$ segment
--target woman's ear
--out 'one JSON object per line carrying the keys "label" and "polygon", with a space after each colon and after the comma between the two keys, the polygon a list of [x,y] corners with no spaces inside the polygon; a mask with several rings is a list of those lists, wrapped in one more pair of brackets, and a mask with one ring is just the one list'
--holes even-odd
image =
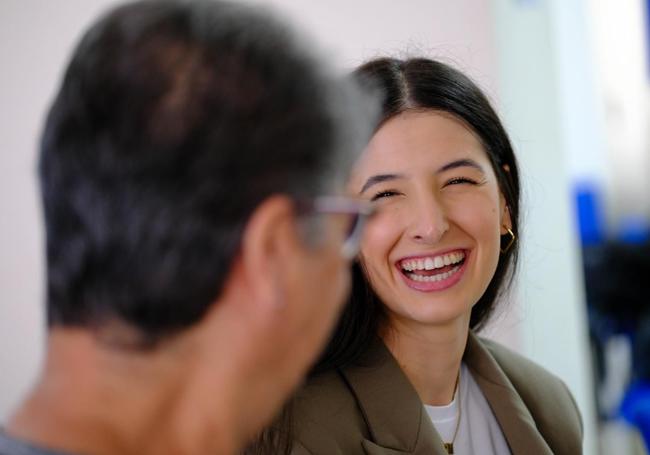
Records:
{"label": "woman's ear", "polygon": [[[505,197],[501,191],[500,193],[500,199],[502,208],[501,211],[501,217],[500,221],[501,231],[501,235],[505,235],[509,232],[507,231],[512,229],[512,222],[509,205]],[[510,167],[507,163],[502,166],[503,171],[509,175],[506,177],[510,178]]]}
{"label": "woman's ear", "polygon": [[507,203],[504,196],[501,196],[502,204],[500,220],[501,232],[500,230],[501,235],[505,235],[509,232],[507,231],[512,229],[512,222],[509,205]]}

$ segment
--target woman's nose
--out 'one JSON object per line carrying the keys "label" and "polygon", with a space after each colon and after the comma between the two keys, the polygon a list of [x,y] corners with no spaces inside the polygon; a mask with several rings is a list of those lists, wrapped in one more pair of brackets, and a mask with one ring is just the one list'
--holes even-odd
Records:
{"label": "woman's nose", "polygon": [[418,243],[433,244],[437,243],[449,229],[449,223],[443,206],[434,195],[423,199],[413,206],[413,212],[411,215],[411,221],[409,229],[409,236]]}

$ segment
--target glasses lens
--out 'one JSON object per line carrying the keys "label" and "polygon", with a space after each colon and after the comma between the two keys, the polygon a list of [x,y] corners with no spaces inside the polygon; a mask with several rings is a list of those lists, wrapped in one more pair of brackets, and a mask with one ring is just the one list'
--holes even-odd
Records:
{"label": "glasses lens", "polygon": [[347,259],[353,259],[359,252],[360,241],[365,219],[365,215],[358,213],[354,214],[350,214],[349,226],[345,240],[342,246],[342,255]]}
{"label": "glasses lens", "polygon": [[358,226],[360,222],[361,216],[358,212],[353,214],[349,214],[348,219],[348,226],[345,235],[346,240],[352,238],[355,234],[358,229]]}
{"label": "glasses lens", "polygon": [[307,212],[314,212],[324,214],[333,214],[344,215],[346,219],[343,229],[344,238],[341,251],[342,256],[347,259],[352,259],[358,254],[360,241],[367,218],[374,214],[374,208],[370,205],[359,201],[344,197],[321,196],[307,203],[301,202],[300,206],[302,211]]}

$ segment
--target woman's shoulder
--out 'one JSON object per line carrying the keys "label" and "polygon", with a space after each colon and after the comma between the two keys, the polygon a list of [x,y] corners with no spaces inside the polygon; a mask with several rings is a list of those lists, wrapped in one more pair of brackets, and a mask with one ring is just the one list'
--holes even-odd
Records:
{"label": "woman's shoulder", "polygon": [[321,423],[338,422],[340,418],[356,412],[357,406],[355,399],[338,370],[330,370],[321,374],[309,378],[296,394],[294,400],[294,414],[300,416],[302,420],[315,421]]}
{"label": "woman's shoulder", "polygon": [[367,427],[357,405],[354,394],[349,389],[341,373],[336,370],[331,370],[310,378],[298,391],[293,401],[292,415],[293,425],[293,435],[296,447],[292,453],[297,454],[337,454],[354,453],[360,449],[361,442],[367,435]]}
{"label": "woman's shoulder", "polygon": [[515,380],[522,379],[529,384],[536,383],[546,391],[553,391],[562,393],[568,390],[561,379],[537,363],[518,353],[495,341],[480,337],[479,339],[482,345],[484,345],[500,366],[511,380]]}
{"label": "woman's shoulder", "polygon": [[492,340],[480,338],[481,343],[484,345],[513,384],[518,391],[533,394],[546,395],[551,394],[566,398],[570,398],[572,405],[577,411],[577,407],[569,390],[563,381],[557,376],[540,365],[518,353]]}
{"label": "woman's shoulder", "polygon": [[576,440],[581,441],[583,433],[583,423],[578,407],[573,396],[564,381],[538,364],[496,342],[482,338],[476,338],[481,345],[487,350],[503,372],[519,395],[532,415],[538,428],[547,439],[560,440],[570,435],[574,435]]}

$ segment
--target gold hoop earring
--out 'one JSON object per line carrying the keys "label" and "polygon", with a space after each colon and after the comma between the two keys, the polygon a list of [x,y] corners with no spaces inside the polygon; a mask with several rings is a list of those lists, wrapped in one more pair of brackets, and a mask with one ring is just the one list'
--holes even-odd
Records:
{"label": "gold hoop earring", "polygon": [[[506,228],[507,232],[508,235],[509,233],[510,238],[506,246],[501,248],[500,250],[502,254],[504,254],[508,252],[513,245],[516,239],[516,237],[512,230],[510,228]],[[504,236],[507,234],[503,234]]]}

